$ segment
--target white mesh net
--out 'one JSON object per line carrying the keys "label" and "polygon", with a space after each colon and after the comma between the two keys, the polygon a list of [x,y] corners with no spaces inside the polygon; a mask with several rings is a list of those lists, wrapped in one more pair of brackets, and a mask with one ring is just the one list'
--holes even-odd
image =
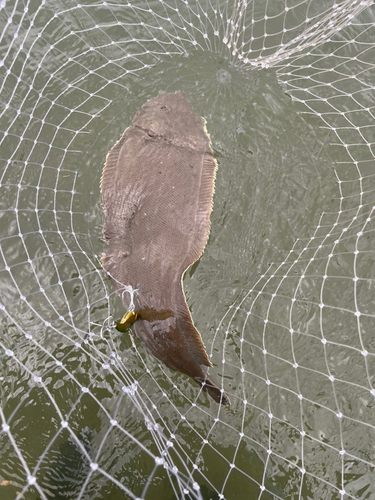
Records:
{"label": "white mesh net", "polygon": [[[372,1],[150,0],[96,2],[3,0],[0,4],[1,41],[0,140],[0,352],[1,370],[0,495],[2,499],[175,499],[310,499],[373,498],[375,487],[374,335],[375,137],[375,8]],[[99,182],[104,158],[143,103],[161,91],[183,90],[196,111],[205,117],[219,165],[210,240],[201,261],[188,271],[185,281],[187,299],[214,366],[210,371],[232,400],[229,410],[216,404],[187,378],[157,363],[131,334],[120,334],[112,325],[124,311],[98,261],[103,248]]]}

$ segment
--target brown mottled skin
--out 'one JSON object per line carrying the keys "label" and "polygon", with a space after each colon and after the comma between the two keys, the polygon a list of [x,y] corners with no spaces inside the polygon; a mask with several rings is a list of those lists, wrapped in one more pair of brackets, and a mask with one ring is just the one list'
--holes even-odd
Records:
{"label": "brown mottled skin", "polygon": [[122,293],[125,285],[138,290],[134,297],[134,305],[139,317],[133,326],[136,335],[144,344],[149,352],[172,369],[188,375],[196,381],[218,402],[229,405],[229,399],[216,385],[207,374],[207,367],[211,366],[200,335],[194,325],[183,293],[182,280],[184,271],[202,255],[209,234],[216,165],[205,128],[205,121],[193,111],[183,93],[163,94],[148,101],[136,114],[131,125],[108,154],[102,176],[101,187],[105,215],[104,234],[109,245],[102,257],[102,265],[111,277],[113,285],[122,296],[126,310],[130,305],[130,293]]}

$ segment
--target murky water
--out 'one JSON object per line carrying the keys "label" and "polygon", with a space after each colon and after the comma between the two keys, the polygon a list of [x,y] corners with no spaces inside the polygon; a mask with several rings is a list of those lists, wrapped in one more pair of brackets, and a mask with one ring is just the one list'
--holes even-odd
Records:
{"label": "murky water", "polygon": [[[221,51],[192,48],[189,52],[160,57],[156,65],[148,51],[126,62],[115,60],[124,54],[123,30],[94,31],[90,44],[103,46],[102,52],[88,50],[87,31],[70,37],[64,23],[55,23],[49,10],[44,40],[62,39],[53,49],[36,45],[35,58],[40,70],[35,73],[35,64],[26,65],[21,77],[31,84],[12,98],[12,80],[4,82],[2,102],[8,97],[12,105],[1,117],[2,129],[8,132],[2,143],[1,252],[2,346],[15,352],[15,357],[0,356],[4,416],[31,471],[35,470],[48,498],[81,498],[124,499],[120,484],[144,498],[176,498],[175,481],[141,447],[159,456],[155,434],[151,434],[144,416],[157,420],[168,438],[173,434],[179,445],[168,451],[179,469],[199,484],[203,499],[218,499],[221,491],[227,500],[257,498],[337,498],[341,468],[339,451],[344,445],[353,455],[349,473],[362,478],[361,486],[352,485],[353,495],[371,482],[369,471],[356,456],[371,463],[374,409],[367,392],[369,363],[365,368],[353,313],[353,289],[334,282],[351,275],[353,264],[353,239],[347,241],[327,267],[328,248],[309,245],[314,234],[320,243],[331,230],[342,197],[335,172],[339,164],[333,136],[313,115],[301,115],[302,105],[292,100],[273,69],[258,70],[225,57]],[[158,365],[133,336],[102,327],[108,317],[120,318],[124,308],[100,268],[103,217],[99,185],[106,154],[130,123],[137,109],[158,93],[182,90],[195,110],[205,117],[218,167],[209,241],[202,258],[188,270],[183,280],[187,301],[213,363],[211,374],[221,380],[232,401],[232,408],[220,410],[186,377]],[[7,461],[0,470],[2,481],[11,481],[0,498],[12,499],[25,483],[25,468],[5,433],[0,439]],[[67,15],[76,30],[89,28],[87,15],[71,9]],[[138,382],[139,408],[120,387]],[[106,9],[97,9],[95,22],[104,24],[113,20]],[[363,338],[369,353],[374,351],[368,324],[363,326]],[[328,379],[327,366],[344,385],[335,390]],[[351,420],[341,421],[335,417],[338,400]],[[365,290],[361,299],[370,316],[375,309]],[[32,484],[24,498],[37,500],[39,493]],[[327,351],[321,340],[321,330],[334,344]],[[116,482],[90,468],[91,459]],[[322,301],[335,307],[327,314],[317,305]],[[333,276],[321,297],[323,275]],[[122,429],[109,426],[109,416],[118,421]],[[306,273],[306,263],[314,254],[315,261]],[[364,253],[372,248],[372,242],[362,243]],[[364,262],[364,273],[371,272],[371,262]],[[303,482],[301,466],[311,475]],[[142,14],[134,9],[132,23]],[[109,34],[116,44],[106,46]],[[132,37],[141,36],[133,25]],[[321,232],[316,232],[325,211]],[[364,433],[360,422],[369,424]],[[301,439],[302,429],[310,438]],[[303,367],[298,373],[293,363]]]}

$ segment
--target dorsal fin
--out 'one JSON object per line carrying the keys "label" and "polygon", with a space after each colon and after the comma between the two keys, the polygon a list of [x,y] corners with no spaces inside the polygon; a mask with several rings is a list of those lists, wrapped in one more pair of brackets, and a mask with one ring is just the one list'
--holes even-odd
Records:
{"label": "dorsal fin", "polygon": [[116,188],[116,171],[119,157],[122,146],[126,138],[125,133],[127,129],[124,132],[123,136],[119,139],[108,153],[106,159],[103,169],[100,183],[100,187],[102,195],[102,200],[105,211],[107,205],[106,201],[115,194]]}
{"label": "dorsal fin", "polygon": [[191,356],[198,364],[210,367],[212,365],[208,357],[200,334],[195,327],[189,310],[185,298],[182,285],[182,279],[180,282],[175,284],[174,293],[173,295],[174,309],[176,313],[177,326],[184,339],[185,344]]}

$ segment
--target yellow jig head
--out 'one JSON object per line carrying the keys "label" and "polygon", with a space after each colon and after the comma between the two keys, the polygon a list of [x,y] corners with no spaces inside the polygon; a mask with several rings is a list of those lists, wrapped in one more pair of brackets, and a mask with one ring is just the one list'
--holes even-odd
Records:
{"label": "yellow jig head", "polygon": [[121,332],[125,332],[128,328],[130,328],[132,324],[136,321],[138,317],[138,313],[135,311],[128,311],[122,318],[119,322],[115,322],[116,324],[116,329]]}

